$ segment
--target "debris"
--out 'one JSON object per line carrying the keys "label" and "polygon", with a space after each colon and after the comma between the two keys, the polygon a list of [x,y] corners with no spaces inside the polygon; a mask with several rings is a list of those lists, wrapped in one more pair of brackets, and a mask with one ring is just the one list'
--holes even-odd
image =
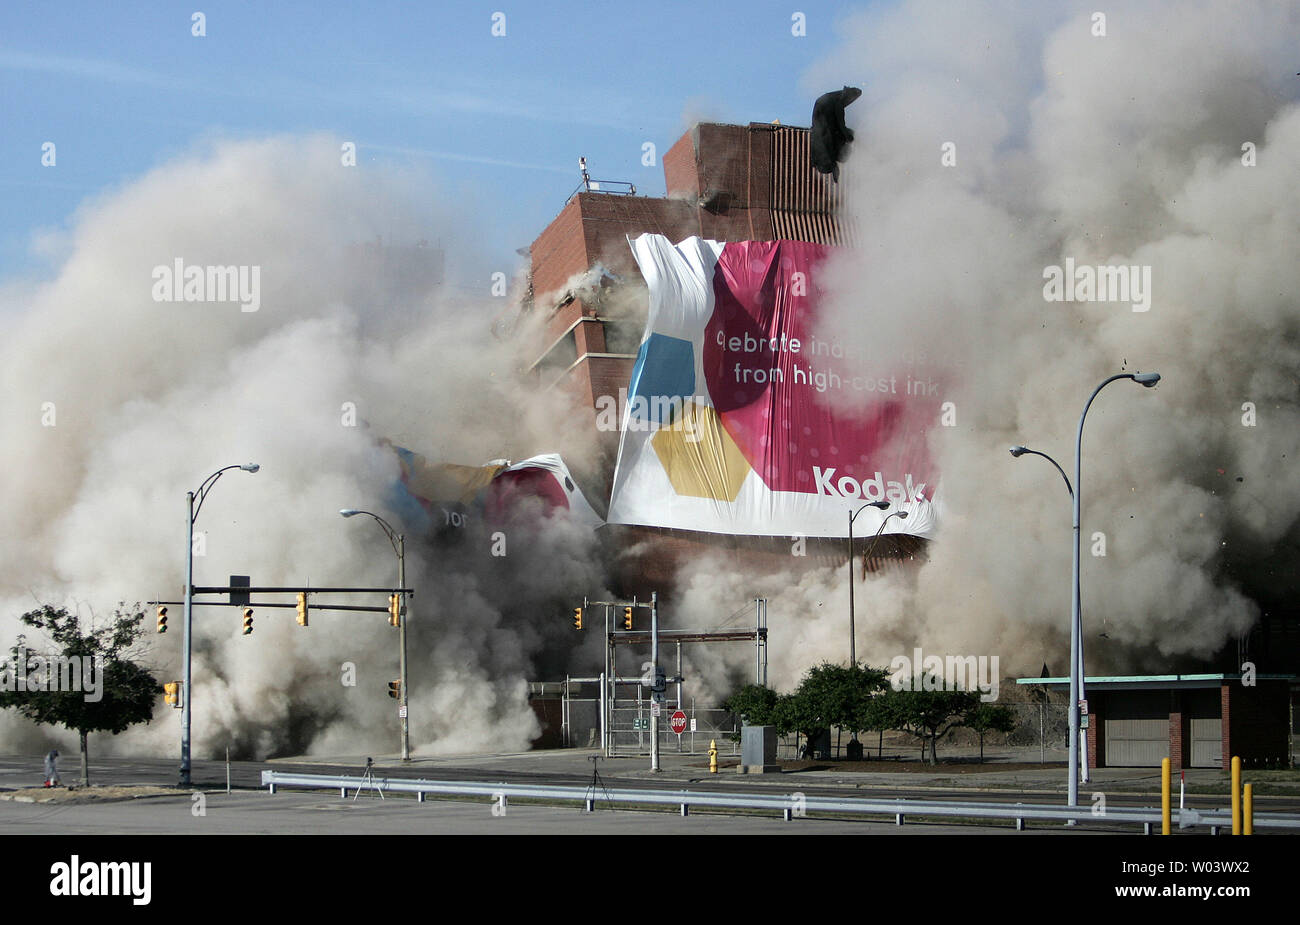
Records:
{"label": "debris", "polygon": [[829,92],[819,97],[814,106],[811,129],[811,163],[818,172],[831,174],[838,181],[838,165],[847,158],[846,146],[854,140],[854,133],[845,124],[845,108],[860,96],[862,92],[859,88],[846,86],[842,90]]}

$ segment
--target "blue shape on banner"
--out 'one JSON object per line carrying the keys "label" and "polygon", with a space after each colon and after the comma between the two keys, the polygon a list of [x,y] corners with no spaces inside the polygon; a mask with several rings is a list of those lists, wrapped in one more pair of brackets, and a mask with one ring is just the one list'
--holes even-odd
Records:
{"label": "blue shape on banner", "polygon": [[415,495],[400,480],[391,483],[383,499],[387,508],[397,514],[399,524],[407,534],[423,535],[431,531],[433,520]]}
{"label": "blue shape on banner", "polygon": [[[641,420],[649,419],[658,424],[667,423],[661,419],[669,407],[668,402],[652,400],[656,398],[679,398],[678,407],[695,393],[695,361],[692,342],[683,339],[652,333],[641,347],[631,380],[630,390],[632,405],[632,417]],[[636,402],[637,397],[645,398],[644,403]]]}

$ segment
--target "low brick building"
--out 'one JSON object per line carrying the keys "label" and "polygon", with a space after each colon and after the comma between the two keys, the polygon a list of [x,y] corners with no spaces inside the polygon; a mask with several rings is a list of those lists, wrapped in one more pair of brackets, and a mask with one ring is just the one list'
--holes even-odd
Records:
{"label": "low brick building", "polygon": [[[1159,767],[1162,758],[1170,757],[1172,767],[1225,767],[1225,758],[1240,757],[1245,767],[1284,766],[1290,761],[1291,690],[1296,680],[1294,675],[1258,675],[1243,682],[1242,674],[1187,674],[1086,678],[1088,763],[1092,767]],[[1027,678],[1016,683],[1068,691],[1070,678]]]}

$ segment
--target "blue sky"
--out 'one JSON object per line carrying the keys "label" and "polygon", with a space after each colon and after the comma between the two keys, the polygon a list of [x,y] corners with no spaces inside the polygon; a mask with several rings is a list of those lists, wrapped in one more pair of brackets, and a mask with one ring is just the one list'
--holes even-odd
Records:
{"label": "blue sky", "polygon": [[[612,8],[568,2],[372,3],[339,9],[298,2],[82,3],[10,3],[0,11],[0,75],[6,127],[0,146],[0,279],[47,276],[54,270],[31,244],[42,231],[67,227],[81,205],[214,138],[246,138],[283,133],[329,132],[357,142],[359,165],[386,162],[426,170],[440,186],[472,198],[489,218],[483,258],[499,266],[546,227],[578,183],[577,157],[585,154],[594,177],[634,182],[645,195],[664,195],[662,167],[641,165],[642,143],[652,141],[661,156],[693,120],[808,122],[818,89],[805,86],[804,73],[837,43],[837,25],[860,5],[832,2],[625,3]],[[41,166],[42,143],[57,144],[57,166]],[[193,11],[205,13],[206,36],[190,35]],[[806,36],[792,36],[793,10],[806,14]],[[491,35],[495,12],[505,13],[505,37]]]}

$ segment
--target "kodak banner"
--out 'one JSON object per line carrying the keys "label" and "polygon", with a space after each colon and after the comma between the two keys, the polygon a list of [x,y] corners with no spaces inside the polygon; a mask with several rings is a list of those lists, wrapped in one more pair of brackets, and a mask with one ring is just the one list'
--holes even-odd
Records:
{"label": "kodak banner", "polygon": [[[648,322],[619,415],[621,437],[608,521],[729,534],[846,537],[849,514],[870,501],[890,501],[887,512],[868,507],[854,522],[854,535],[871,535],[889,513],[907,510],[907,519],[891,518],[884,531],[930,537],[934,531],[936,478],[925,441],[930,427],[940,425],[938,385],[921,368],[887,356],[862,356],[821,336],[817,324],[819,268],[832,248],[794,241],[720,243],[693,237],[674,245],[662,235],[644,234],[630,243],[649,290]],[[864,323],[869,323],[871,306],[863,306]]]}

